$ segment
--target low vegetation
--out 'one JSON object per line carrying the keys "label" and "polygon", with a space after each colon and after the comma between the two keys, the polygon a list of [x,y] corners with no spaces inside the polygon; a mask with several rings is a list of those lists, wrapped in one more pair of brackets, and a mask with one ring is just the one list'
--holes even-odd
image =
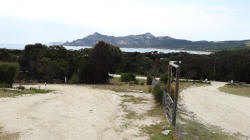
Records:
{"label": "low vegetation", "polygon": [[147,85],[152,85],[152,81],[153,79],[152,75],[148,74],[147,77]]}
{"label": "low vegetation", "polygon": [[18,67],[17,63],[7,62],[0,62],[0,88],[3,87],[1,88],[8,87],[12,87],[12,85],[14,81],[17,71]]}
{"label": "low vegetation", "polygon": [[162,89],[161,84],[158,84],[154,86],[153,90],[153,94],[155,101],[161,104],[162,103],[163,93]]}
{"label": "low vegetation", "polygon": [[19,133],[7,133],[2,131],[2,127],[0,127],[0,140],[17,140],[19,137]]}
{"label": "low vegetation", "polygon": [[53,91],[51,90],[38,89],[34,88],[26,89],[22,86],[18,86],[17,88],[10,89],[0,88],[0,98],[3,97],[14,97],[22,95],[35,94],[43,94],[48,93]]}
{"label": "low vegetation", "polygon": [[198,121],[197,121],[192,118],[185,116],[187,115],[180,112],[182,111],[179,111],[179,113],[178,118],[180,123],[177,124],[177,129],[178,137],[179,139],[192,140],[233,140],[246,139],[246,137],[242,135],[237,133],[235,134],[230,134],[225,132],[221,129],[215,126],[204,125]]}
{"label": "low vegetation", "polygon": [[[134,84],[134,82],[121,82],[119,78],[112,78],[110,79],[108,84],[102,84],[90,85],[94,88],[97,88],[111,90],[117,92],[132,92],[136,91],[139,92],[150,93],[149,90],[149,89],[153,87],[150,85]],[[137,80],[141,83],[145,83],[145,80]]]}
{"label": "low vegetation", "polygon": [[168,73],[166,72],[160,76],[160,81],[164,83],[165,84],[167,84],[168,80]]}
{"label": "low vegetation", "polygon": [[59,83],[64,81],[65,77],[73,83],[101,83],[108,82],[109,77],[108,77],[107,72],[112,73],[132,73],[145,76],[150,74],[150,75],[158,77],[167,71],[168,61],[175,60],[182,61],[180,77],[187,79],[203,80],[206,79],[220,81],[228,81],[232,80],[250,83],[250,49],[239,49],[215,52],[209,55],[199,55],[184,53],[176,53],[166,54],[155,52],[144,53],[132,52],[121,52],[119,48],[101,41],[91,49],[72,50],[68,50],[61,46],[50,46],[50,47],[40,44],[28,45],[27,44],[24,51],[0,49],[0,55],[1,53],[0,61],[18,63],[21,70],[18,77],[18,80],[27,80],[25,81],[33,80],[43,82],[50,82]]}
{"label": "low vegetation", "polygon": [[223,92],[236,95],[250,97],[250,86],[246,85],[233,84],[230,84],[226,85],[224,87],[220,87],[219,90],[223,91]]}
{"label": "low vegetation", "polygon": [[[157,124],[149,125],[151,126],[144,126],[146,127],[142,128],[142,132],[143,131],[149,135],[150,139],[151,140],[177,140],[174,128],[170,126],[169,125],[167,121],[165,121],[167,120],[163,121]],[[169,134],[167,136],[162,134],[161,132],[165,129],[163,128],[167,126],[169,126],[168,129],[171,130]]]}
{"label": "low vegetation", "polygon": [[126,82],[135,81],[136,79],[134,74],[132,73],[122,73],[120,79],[121,82]]}

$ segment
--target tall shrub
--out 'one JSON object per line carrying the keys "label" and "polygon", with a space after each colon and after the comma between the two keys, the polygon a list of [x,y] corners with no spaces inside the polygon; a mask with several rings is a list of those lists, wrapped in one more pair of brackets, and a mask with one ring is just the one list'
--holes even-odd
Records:
{"label": "tall shrub", "polygon": [[0,64],[0,86],[3,87],[12,87],[12,83],[13,84],[17,69],[18,68],[14,65],[10,64]]}
{"label": "tall shrub", "polygon": [[100,41],[95,45],[88,58],[85,59],[83,65],[82,63],[80,67],[80,71],[79,78],[80,82],[87,83],[104,83],[108,82],[109,78],[108,72],[109,73],[115,72],[118,66],[120,65],[122,53],[120,50],[120,48],[104,42],[105,41]]}
{"label": "tall shrub", "polygon": [[124,82],[135,81],[136,79],[134,74],[130,73],[123,73],[122,75],[121,73],[120,81]]}
{"label": "tall shrub", "polygon": [[147,75],[147,85],[151,85],[152,83],[152,76],[151,75]]}
{"label": "tall shrub", "polygon": [[161,104],[162,103],[163,93],[162,89],[161,88],[161,83],[160,85],[159,83],[155,85],[153,89],[153,94],[155,101]]}
{"label": "tall shrub", "polygon": [[168,80],[168,73],[166,71],[165,73],[161,75],[160,80],[162,82],[165,84],[167,84]]}

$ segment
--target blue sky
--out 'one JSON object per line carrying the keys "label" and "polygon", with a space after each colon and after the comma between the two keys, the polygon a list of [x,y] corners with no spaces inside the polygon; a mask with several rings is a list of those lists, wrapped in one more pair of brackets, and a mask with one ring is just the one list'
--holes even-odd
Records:
{"label": "blue sky", "polygon": [[109,35],[120,36],[150,32],[157,36],[170,36],[176,38],[192,40],[212,40],[216,41],[225,40],[237,40],[250,39],[250,0],[160,0],[1,0],[0,11],[0,43],[33,43],[38,42],[45,43],[59,41],[74,40],[96,32]]}

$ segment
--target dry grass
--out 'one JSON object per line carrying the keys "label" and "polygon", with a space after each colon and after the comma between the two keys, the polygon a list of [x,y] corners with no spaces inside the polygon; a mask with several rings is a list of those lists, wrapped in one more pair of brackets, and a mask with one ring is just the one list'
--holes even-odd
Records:
{"label": "dry grass", "polygon": [[[143,91],[145,93],[149,93],[149,88],[152,86],[148,85],[144,84],[145,85],[139,85],[141,84],[136,85],[132,83],[122,82],[119,81],[119,78],[114,78],[110,79],[110,80],[109,84],[102,84],[96,85],[92,85],[93,88],[105,89],[110,90],[117,92],[128,92],[139,91]],[[143,83],[142,82],[146,83],[146,81],[144,80],[139,80],[139,83]]]}
{"label": "dry grass", "polygon": [[[168,125],[168,122],[166,121],[162,121],[162,122],[148,126],[143,127],[142,130],[143,131],[149,135],[150,139],[151,140],[175,140],[177,139],[176,136],[175,132],[173,127],[172,127]],[[169,134],[166,136],[161,133],[164,129],[163,128],[167,126],[168,126],[170,127],[169,128],[167,128],[171,130]]]}
{"label": "dry grass", "polygon": [[180,119],[182,123],[177,124],[178,137],[179,139],[192,140],[235,140],[246,139],[246,137],[242,135],[237,133],[235,134],[231,134],[224,132],[221,128],[214,126],[208,126],[201,123],[193,119],[185,117],[183,117],[187,115],[182,113],[179,115],[179,119]]}
{"label": "dry grass", "polygon": [[51,92],[51,90],[45,90],[32,88],[30,89],[18,90],[14,90],[4,89],[0,88],[0,98],[5,97],[14,97],[27,94],[42,94]]}
{"label": "dry grass", "polygon": [[236,95],[250,97],[250,86],[238,85],[225,85],[224,87],[220,87],[219,90],[230,94],[234,94]]}
{"label": "dry grass", "polygon": [[0,140],[17,140],[19,137],[19,133],[8,133],[2,132],[3,127],[0,127]]}

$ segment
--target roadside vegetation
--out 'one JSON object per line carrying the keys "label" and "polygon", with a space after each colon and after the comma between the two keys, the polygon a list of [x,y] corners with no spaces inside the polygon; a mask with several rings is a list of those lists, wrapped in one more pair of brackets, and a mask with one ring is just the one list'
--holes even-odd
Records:
{"label": "roadside vegetation", "polygon": [[48,90],[40,89],[33,88],[27,89],[23,86],[19,86],[15,88],[0,88],[0,98],[5,97],[14,97],[24,95],[40,94],[43,94],[47,93],[52,92],[52,90]]}
{"label": "roadside vegetation", "polygon": [[126,82],[121,82],[120,78],[112,78],[108,81],[110,82],[106,84],[99,84],[91,85],[91,87],[96,88],[111,90],[117,92],[139,92],[150,93],[151,89],[152,91],[152,86],[150,85],[146,85],[146,80],[139,80],[138,78],[138,83],[137,85],[134,81]]}
{"label": "roadside vegetation", "polygon": [[206,126],[197,121],[188,119],[182,119],[181,122],[186,124],[179,124],[177,127],[177,129],[181,135],[179,135],[180,139],[193,140],[198,140],[202,139],[207,140],[234,140],[245,139],[247,138],[239,134],[231,134],[224,132],[220,128],[213,126]]}
{"label": "roadside vegetation", "polygon": [[0,88],[8,87],[8,88],[12,87],[12,85],[16,76],[18,67],[18,64],[14,62],[0,62]]}
{"label": "roadside vegetation", "polygon": [[131,73],[139,75],[158,77],[167,71],[168,62],[171,60],[175,60],[182,61],[180,77],[184,79],[204,80],[229,81],[233,80],[243,82],[250,83],[250,49],[239,49],[215,52],[209,55],[200,55],[184,53],[175,53],[167,54],[155,52],[144,53],[132,52],[121,52],[119,48],[110,44],[101,41],[92,48],[90,49],[72,50],[68,50],[61,46],[48,46],[40,44],[26,45],[25,50],[14,50],[0,49],[1,58],[0,59],[1,62],[13,62],[18,63],[20,70],[15,80],[18,81],[29,81],[53,83],[63,83],[66,77],[68,82],[76,84],[77,83],[88,83],[92,84],[97,83],[107,83],[109,79],[107,73]]}
{"label": "roadside vegetation", "polygon": [[0,140],[17,140],[19,137],[19,133],[9,133],[3,132],[1,125],[0,127]]}
{"label": "roadside vegetation", "polygon": [[224,92],[227,93],[236,95],[250,97],[250,86],[246,85],[234,84],[228,84],[223,87],[220,87],[219,90]]}
{"label": "roadside vegetation", "polygon": [[[163,118],[159,123],[148,126],[141,127],[141,131],[149,135],[151,140],[175,139],[178,134],[166,121],[161,108],[162,94],[160,88],[166,89],[168,75],[166,72],[169,61],[174,60],[182,61],[180,77],[186,79],[203,80],[207,79],[211,80],[226,81],[232,80],[250,83],[250,50],[246,49],[225,51],[216,52],[210,55],[199,55],[184,53],[178,53],[166,54],[155,52],[146,53],[130,52],[123,52],[117,47],[107,43],[100,41],[92,49],[68,50],[61,46],[48,46],[40,44],[26,45],[23,51],[0,49],[0,88],[0,97],[13,97],[27,94],[46,93],[51,92],[50,90],[34,89],[33,88],[27,89],[21,86],[15,88],[11,88],[14,82],[34,82],[63,83],[66,81],[73,84],[77,84],[81,83],[92,84],[91,87],[96,88],[112,90],[116,92],[133,93],[145,93],[148,95],[152,93],[155,100],[155,106],[145,114],[139,114],[135,111],[128,108],[128,103],[137,104],[143,104],[149,100],[129,95],[121,95],[123,102],[121,105],[126,115],[126,119],[131,120],[138,120],[143,119],[147,116]],[[185,124],[181,126],[183,131],[183,135],[190,139],[206,139],[210,138],[217,139],[235,139],[219,130],[213,131],[199,123],[184,118],[182,120]],[[228,85],[220,89],[220,90],[233,94],[249,97],[249,87],[237,86]],[[180,82],[180,92],[184,89],[191,86],[202,86],[207,84],[192,82]],[[152,87],[153,77],[161,77],[160,80],[162,83]],[[171,131],[170,134],[166,136],[161,133],[167,125]],[[108,73],[116,73],[121,74],[121,78],[111,78]],[[135,74],[147,76],[147,80],[140,80],[135,78]],[[173,98],[174,83],[171,86],[171,95]],[[125,126],[128,127],[130,123],[126,123]]]}
{"label": "roadside vegetation", "polygon": [[192,140],[233,140],[237,140],[241,139],[243,140],[247,139],[247,137],[240,134],[239,133],[231,134],[227,132],[224,132],[221,128],[214,126],[205,125],[195,119],[191,114],[187,114],[186,111],[181,108],[179,108],[178,115],[178,121],[176,131],[177,129],[178,137],[179,139]]}

